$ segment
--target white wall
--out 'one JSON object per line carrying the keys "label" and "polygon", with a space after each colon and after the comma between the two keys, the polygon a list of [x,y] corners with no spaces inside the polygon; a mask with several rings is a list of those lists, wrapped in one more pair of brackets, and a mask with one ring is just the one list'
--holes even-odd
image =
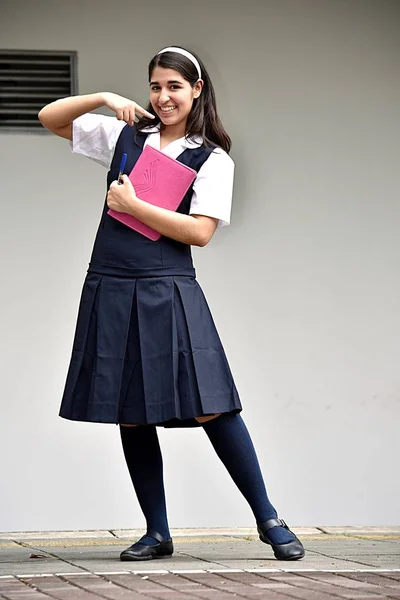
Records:
{"label": "white wall", "polygon": [[[183,0],[109,3],[81,1],[23,0],[0,4],[0,43],[3,48],[78,50],[80,93],[109,89],[145,102],[147,90],[146,69],[148,60],[161,47],[172,43],[189,46],[203,57],[214,81],[224,122],[233,138],[237,171],[232,227],[218,233],[209,247],[195,252],[198,275],[213,310],[245,407],[243,415],[252,433],[272,498],[282,515],[292,524],[400,524],[398,463],[400,378],[399,260],[400,42],[400,8],[397,0],[254,0],[227,2]],[[57,417],[71,347],[79,295],[103,201],[105,185],[102,168],[70,154],[67,143],[50,135],[0,135],[1,171],[1,401],[0,444],[1,466],[0,530],[141,527],[143,523],[122,458],[117,427],[66,422]],[[252,515],[215,456],[202,431],[161,431],[171,526],[207,526],[252,525]]]}

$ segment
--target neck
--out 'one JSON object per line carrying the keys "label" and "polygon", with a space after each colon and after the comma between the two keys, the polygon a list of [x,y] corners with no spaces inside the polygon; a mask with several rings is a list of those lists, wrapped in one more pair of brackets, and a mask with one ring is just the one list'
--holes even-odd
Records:
{"label": "neck", "polygon": [[165,129],[160,132],[160,136],[162,140],[167,140],[170,142],[174,141],[185,136],[186,132],[186,123],[180,123],[176,125],[165,126]]}

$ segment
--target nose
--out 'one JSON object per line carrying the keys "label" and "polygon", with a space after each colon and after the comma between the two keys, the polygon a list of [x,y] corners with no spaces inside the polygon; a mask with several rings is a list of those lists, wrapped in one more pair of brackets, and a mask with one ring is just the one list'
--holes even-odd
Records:
{"label": "nose", "polygon": [[159,98],[159,102],[163,104],[167,102],[169,99],[169,95],[167,90],[161,90]]}

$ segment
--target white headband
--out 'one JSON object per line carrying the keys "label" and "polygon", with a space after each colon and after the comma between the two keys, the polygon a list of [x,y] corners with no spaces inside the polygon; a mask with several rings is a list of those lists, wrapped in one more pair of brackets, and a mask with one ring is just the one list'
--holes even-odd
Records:
{"label": "white headband", "polygon": [[174,52],[182,55],[189,59],[195,66],[197,70],[199,78],[200,79],[202,78],[200,65],[198,61],[191,53],[184,49],[177,47],[168,47],[163,49],[157,54],[161,54],[165,52]]}

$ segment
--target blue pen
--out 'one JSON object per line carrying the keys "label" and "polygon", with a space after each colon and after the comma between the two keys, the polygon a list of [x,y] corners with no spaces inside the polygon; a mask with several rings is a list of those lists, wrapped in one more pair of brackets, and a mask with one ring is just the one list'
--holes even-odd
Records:
{"label": "blue pen", "polygon": [[119,169],[118,179],[118,183],[121,184],[122,182],[121,177],[122,179],[123,171],[124,171],[127,157],[127,153],[123,153]]}

